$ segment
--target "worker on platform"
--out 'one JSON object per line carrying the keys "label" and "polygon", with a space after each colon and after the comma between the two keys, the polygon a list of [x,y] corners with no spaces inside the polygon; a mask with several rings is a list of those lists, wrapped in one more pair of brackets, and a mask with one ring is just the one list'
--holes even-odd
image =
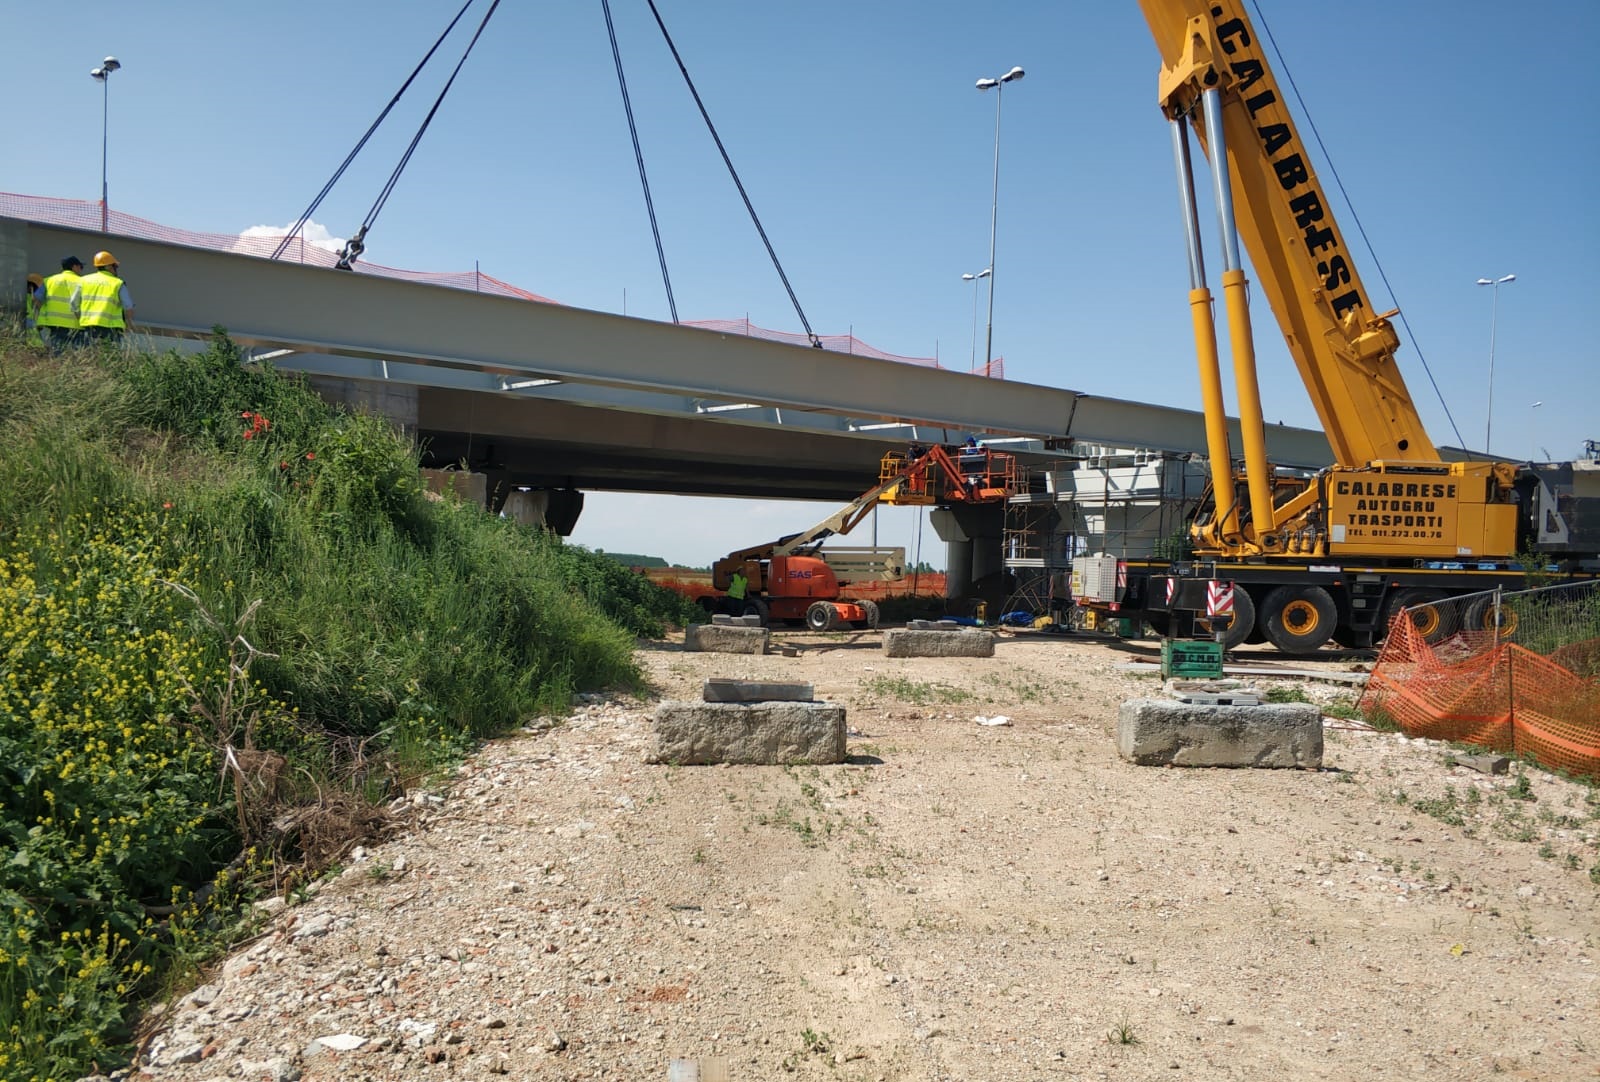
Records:
{"label": "worker on platform", "polygon": [[42,348],[44,344],[38,328],[38,320],[44,304],[43,275],[31,273],[26,276],[26,287],[24,297],[24,324],[26,344],[31,347]]}
{"label": "worker on platform", "polygon": [[741,568],[733,571],[730,580],[727,593],[735,616],[741,611],[748,592],[748,580]]}
{"label": "worker on platform", "polygon": [[71,300],[77,288],[84,265],[77,256],[67,256],[60,261],[61,271],[44,280],[43,306],[36,322],[41,332],[41,336],[53,354],[80,343],[78,319],[71,306]]}
{"label": "worker on platform", "polygon": [[110,251],[101,251],[94,256],[95,272],[81,278],[71,297],[71,307],[87,340],[121,340],[132,321],[134,305],[126,285],[118,275],[119,264]]}

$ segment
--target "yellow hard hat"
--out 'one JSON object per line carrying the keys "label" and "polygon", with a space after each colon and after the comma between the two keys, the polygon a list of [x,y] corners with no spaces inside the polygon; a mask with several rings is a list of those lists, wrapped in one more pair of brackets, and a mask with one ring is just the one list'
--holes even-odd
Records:
{"label": "yellow hard hat", "polygon": [[119,261],[108,251],[103,250],[95,254],[93,261],[94,266],[98,268],[109,266],[117,265]]}
{"label": "yellow hard hat", "polygon": [[44,279],[40,274],[34,273],[27,274],[27,283],[31,286],[39,286],[43,285]]}

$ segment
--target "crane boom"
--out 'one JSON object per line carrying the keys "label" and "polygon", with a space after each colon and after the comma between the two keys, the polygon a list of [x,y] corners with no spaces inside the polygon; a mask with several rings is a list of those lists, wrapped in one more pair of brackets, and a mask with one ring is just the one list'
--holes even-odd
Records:
{"label": "crane boom", "polygon": [[1197,109],[1204,90],[1220,90],[1229,174],[1237,197],[1239,233],[1339,464],[1355,466],[1378,460],[1434,462],[1439,458],[1395,361],[1399,339],[1386,313],[1375,313],[1262,47],[1239,0],[1139,0],[1162,58],[1161,105],[1168,116],[1192,122],[1203,147],[1208,140]]}

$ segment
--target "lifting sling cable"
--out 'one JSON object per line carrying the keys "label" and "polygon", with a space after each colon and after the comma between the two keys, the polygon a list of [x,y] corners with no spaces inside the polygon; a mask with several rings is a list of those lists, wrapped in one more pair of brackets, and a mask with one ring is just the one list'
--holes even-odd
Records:
{"label": "lifting sling cable", "polygon": [[609,0],[602,0],[603,8],[618,78],[650,223],[660,266],[672,321],[676,325],[679,320],[646,171],[628,91],[610,7]]}
{"label": "lifting sling cable", "polygon": [[461,57],[417,131],[383,189],[356,233],[346,242],[336,265],[338,269],[352,270],[354,261],[358,259],[364,250],[364,238],[389,198],[401,175],[461,69],[499,5],[500,0],[493,0]]}
{"label": "lifting sling cable", "polygon": [[474,0],[467,0],[463,6],[365,133],[305,211],[282,239],[270,258],[275,260],[281,257],[294,238],[302,229],[375,132],[471,5]]}
{"label": "lifting sling cable", "polygon": [[813,333],[793,289],[761,224],[751,201],[711,120],[702,100],[660,15],[654,0],[647,0],[654,17],[728,169],[795,309],[811,345],[816,348],[823,348],[820,338]]}
{"label": "lifting sling cable", "polygon": [[[1284,75],[1317,144],[1323,160],[1327,162],[1335,183],[1345,204],[1350,210],[1352,219],[1385,288],[1392,301],[1395,296],[1382,265],[1361,223],[1360,217],[1349,198],[1345,188],[1293,78],[1257,3],[1252,2],[1256,19],[1279,62],[1278,68]],[[1439,400],[1457,440],[1457,446],[1465,449],[1466,445],[1445,399],[1417,340],[1410,327],[1402,308],[1398,316]]]}

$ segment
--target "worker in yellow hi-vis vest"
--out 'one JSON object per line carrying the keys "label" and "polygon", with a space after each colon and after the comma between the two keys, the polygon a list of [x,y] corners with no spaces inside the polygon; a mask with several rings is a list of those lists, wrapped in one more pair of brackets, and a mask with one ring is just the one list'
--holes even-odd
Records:
{"label": "worker in yellow hi-vis vest", "polygon": [[101,251],[94,256],[95,272],[81,278],[71,297],[71,308],[78,318],[80,330],[90,341],[122,338],[132,321],[134,305],[126,285],[118,275],[119,263],[109,251]]}
{"label": "worker in yellow hi-vis vest", "polygon": [[24,327],[26,344],[35,348],[42,348],[44,344],[38,328],[38,319],[43,307],[43,275],[31,273],[26,276],[26,288],[24,296]]}
{"label": "worker in yellow hi-vis vest", "polygon": [[78,257],[69,255],[61,260],[61,271],[44,280],[43,306],[36,321],[46,345],[55,354],[80,343],[79,321],[71,305],[71,299],[79,283],[84,264]]}

